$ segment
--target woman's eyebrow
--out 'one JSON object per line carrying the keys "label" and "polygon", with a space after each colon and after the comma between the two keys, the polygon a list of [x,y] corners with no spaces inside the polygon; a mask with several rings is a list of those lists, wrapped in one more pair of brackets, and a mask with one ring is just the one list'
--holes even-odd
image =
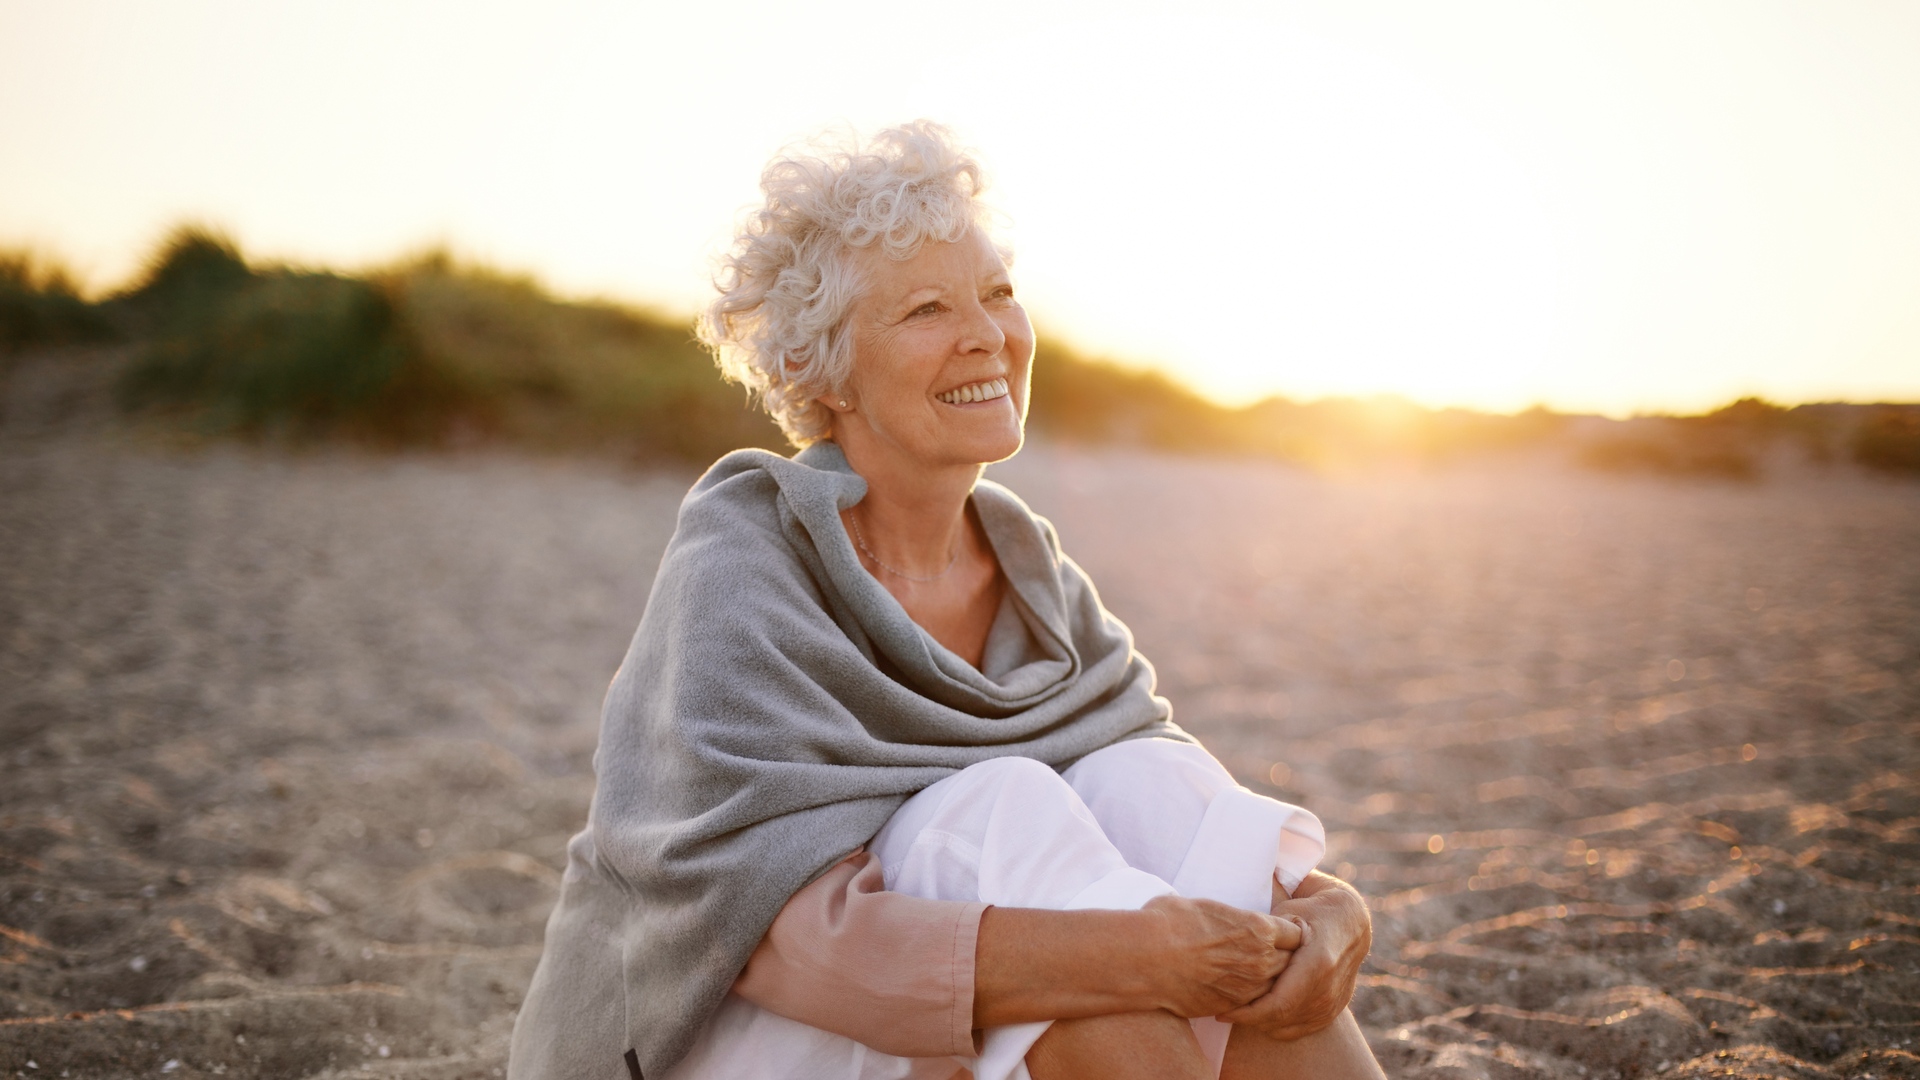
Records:
{"label": "woman's eyebrow", "polygon": [[927,284],[912,288],[901,294],[898,303],[903,306],[916,307],[930,300],[937,299],[946,295],[950,289],[944,284]]}

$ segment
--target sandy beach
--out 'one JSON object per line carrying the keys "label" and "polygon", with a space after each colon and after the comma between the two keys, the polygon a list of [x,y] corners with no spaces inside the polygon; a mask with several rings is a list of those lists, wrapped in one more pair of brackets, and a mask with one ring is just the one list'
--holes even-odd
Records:
{"label": "sandy beach", "polygon": [[[1834,468],[1741,483],[1603,476],[1541,461],[1326,476],[1286,466],[1037,446],[993,473],[1049,517],[1158,669],[1177,716],[1251,787],[1313,808],[1332,832],[1328,864],[1370,897],[1378,936],[1354,1008],[1391,1077],[1920,1078],[1920,485]],[[490,453],[390,455],[164,443],[113,421],[97,364],[60,361],[14,371],[0,426],[0,1075],[27,1077],[497,1077],[556,886],[566,838],[584,822],[600,698],[634,628],[691,472]]]}

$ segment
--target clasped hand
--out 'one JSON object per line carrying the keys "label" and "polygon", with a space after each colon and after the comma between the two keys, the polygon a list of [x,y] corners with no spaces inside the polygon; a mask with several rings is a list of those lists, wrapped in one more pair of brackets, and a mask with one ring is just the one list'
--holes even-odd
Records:
{"label": "clasped hand", "polygon": [[1149,903],[1145,910],[1161,918],[1166,950],[1162,1007],[1184,1017],[1215,1016],[1226,1022],[1250,1025],[1277,1039],[1291,1041],[1324,1029],[1347,1007],[1371,941],[1371,927],[1364,903],[1351,886],[1316,871],[1289,898],[1277,889],[1270,917],[1209,901],[1164,896]]}
{"label": "clasped hand", "polygon": [[1162,975],[1159,1006],[1183,1017],[1213,1016],[1255,1001],[1269,992],[1303,938],[1303,926],[1292,920],[1262,915],[1210,900],[1163,896],[1149,902],[1144,910],[1159,920],[1158,950],[1151,967]]}

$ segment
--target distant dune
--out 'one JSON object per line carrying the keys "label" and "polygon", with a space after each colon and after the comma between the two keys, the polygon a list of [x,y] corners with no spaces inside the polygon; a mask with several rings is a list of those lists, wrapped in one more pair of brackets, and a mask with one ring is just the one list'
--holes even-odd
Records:
{"label": "distant dune", "polygon": [[[187,432],[297,442],[344,440],[368,445],[456,447],[502,445],[644,462],[706,462],[738,446],[783,447],[779,432],[721,377],[684,322],[624,305],[557,299],[529,279],[431,254],[363,275],[249,263],[230,240],[204,229],[186,228],[167,239],[140,278],[101,302],[83,301],[57,266],[21,255],[0,258],[0,359],[46,348],[117,340],[128,346],[117,392],[128,413]],[[1750,480],[1781,469],[1850,464],[1920,476],[1920,406],[1824,404],[1785,408],[1748,398],[1706,415],[1615,420],[1531,410],[1514,415],[1427,409],[1398,399],[1291,401],[1277,397],[1242,408],[1220,407],[1164,376],[1088,359],[1052,339],[1042,339],[1035,364],[1031,424],[1035,436],[1055,442],[1280,459],[1323,469],[1517,455],[1569,460],[1595,469]]]}

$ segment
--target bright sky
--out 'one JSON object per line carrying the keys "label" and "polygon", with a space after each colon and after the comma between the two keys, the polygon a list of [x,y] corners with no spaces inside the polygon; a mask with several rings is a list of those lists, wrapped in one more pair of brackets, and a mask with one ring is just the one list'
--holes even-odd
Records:
{"label": "bright sky", "polygon": [[1114,359],[1158,365],[1222,400],[1394,392],[1431,405],[1694,411],[1754,392],[1782,401],[1920,399],[1920,2],[1319,2],[694,3],[136,2],[0,0],[0,244],[33,244],[64,257],[102,286],[124,279],[170,225],[191,218],[223,225],[255,256],[364,267],[434,243],[540,276],[564,293],[607,295],[689,313],[704,299],[709,264],[775,148],[832,122],[867,128],[923,115],[950,123],[983,155],[1009,219],[1024,299],[1042,327]]}

